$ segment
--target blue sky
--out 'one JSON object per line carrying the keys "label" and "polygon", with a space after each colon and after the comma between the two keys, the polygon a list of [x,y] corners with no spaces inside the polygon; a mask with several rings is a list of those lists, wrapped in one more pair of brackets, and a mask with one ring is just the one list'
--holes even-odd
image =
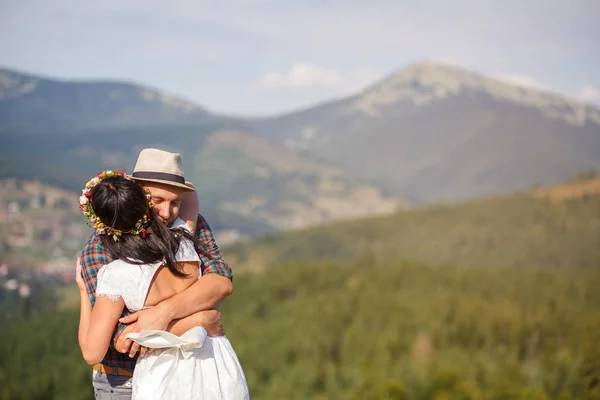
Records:
{"label": "blue sky", "polygon": [[442,60],[525,84],[536,85],[600,105],[600,0],[545,1],[427,0],[414,1],[358,0],[278,0],[172,0],[168,2],[153,0],[0,0],[0,65],[67,79],[119,79],[145,84],[191,100],[213,111],[249,115],[278,113],[353,93],[376,80],[413,62],[425,59]]}

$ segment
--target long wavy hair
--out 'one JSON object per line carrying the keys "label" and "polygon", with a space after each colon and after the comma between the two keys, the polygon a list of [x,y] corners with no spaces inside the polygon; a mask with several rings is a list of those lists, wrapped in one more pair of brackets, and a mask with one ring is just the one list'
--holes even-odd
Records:
{"label": "long wavy hair", "polygon": [[[150,218],[146,228],[149,234],[144,238],[125,233],[116,241],[109,235],[100,234],[102,244],[114,258],[123,259],[130,263],[138,265],[163,261],[174,275],[181,277],[189,276],[179,269],[175,257],[181,242],[184,238],[191,240],[196,250],[201,251],[198,240],[189,232],[182,228],[171,229],[150,211]],[[112,176],[104,179],[91,190],[91,205],[97,217],[106,225],[124,231],[128,231],[134,229],[138,221],[148,212],[148,203],[144,190],[138,183],[120,176]]]}

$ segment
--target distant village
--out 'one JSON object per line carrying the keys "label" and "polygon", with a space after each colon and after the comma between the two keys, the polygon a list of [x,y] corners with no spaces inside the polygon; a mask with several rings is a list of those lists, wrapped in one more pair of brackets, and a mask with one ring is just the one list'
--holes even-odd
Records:
{"label": "distant village", "polygon": [[65,282],[73,281],[75,259],[90,231],[78,210],[78,199],[76,194],[31,181],[0,180],[0,283],[6,290],[18,292],[21,297],[28,297],[31,289],[27,282],[36,279],[52,278]]}
{"label": "distant village", "polygon": [[[66,283],[74,281],[75,261],[91,231],[79,210],[78,196],[74,193],[34,181],[24,181],[12,179],[0,180],[0,287],[10,291],[17,291],[21,297],[28,297],[32,287],[27,283],[33,280],[40,281],[51,279]],[[230,230],[215,232],[221,247],[241,239],[239,232]]]}

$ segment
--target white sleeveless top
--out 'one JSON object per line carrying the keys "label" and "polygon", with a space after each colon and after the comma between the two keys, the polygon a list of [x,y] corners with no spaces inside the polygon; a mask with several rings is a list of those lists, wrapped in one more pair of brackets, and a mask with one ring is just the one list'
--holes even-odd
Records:
{"label": "white sleeveless top", "polygon": [[[138,358],[132,381],[132,400],[205,400],[249,400],[249,392],[244,372],[235,352],[226,336],[209,337],[203,327],[195,327],[178,337],[166,331],[142,331],[138,333],[129,333],[127,337],[144,346],[161,350]],[[153,279],[164,260],[150,264],[135,265],[123,260],[116,260],[100,268],[97,277],[96,296],[106,296],[115,301],[122,297],[127,308],[132,312],[142,309]],[[176,261],[201,262],[192,242],[187,239],[183,239],[176,254]],[[177,219],[173,227],[182,226],[190,230],[182,220]]]}
{"label": "white sleeveless top", "polygon": [[[128,263],[127,261],[118,259],[104,266],[98,271],[96,296],[106,296],[113,300],[122,297],[128,310],[134,312],[142,309],[151,283],[158,269],[164,264],[164,260],[155,263],[138,265]],[[183,239],[176,254],[176,261],[181,262],[201,262],[192,242],[188,239]]]}

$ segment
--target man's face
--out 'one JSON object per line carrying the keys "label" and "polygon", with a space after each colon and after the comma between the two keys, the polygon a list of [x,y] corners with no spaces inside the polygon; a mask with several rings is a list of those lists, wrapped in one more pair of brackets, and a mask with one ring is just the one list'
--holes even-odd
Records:
{"label": "man's face", "polygon": [[184,193],[184,189],[164,184],[149,182],[144,182],[143,186],[150,191],[155,212],[155,214],[161,218],[167,225],[171,225],[179,215],[181,200]]}

